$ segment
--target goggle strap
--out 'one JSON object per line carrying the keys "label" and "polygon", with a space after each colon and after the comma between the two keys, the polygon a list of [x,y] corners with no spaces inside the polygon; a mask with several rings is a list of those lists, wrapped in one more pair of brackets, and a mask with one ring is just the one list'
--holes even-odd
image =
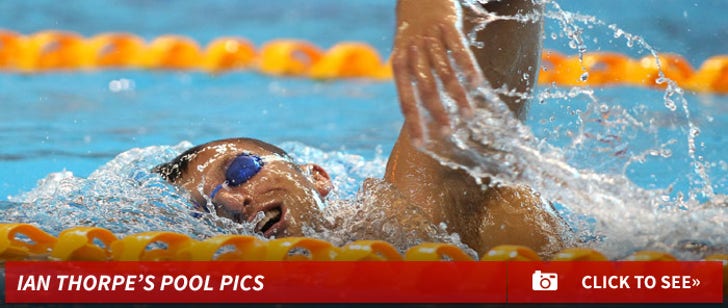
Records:
{"label": "goggle strap", "polygon": [[210,195],[210,200],[213,200],[218,192],[223,188],[224,184],[228,183],[227,182],[227,181],[216,186],[213,190]]}

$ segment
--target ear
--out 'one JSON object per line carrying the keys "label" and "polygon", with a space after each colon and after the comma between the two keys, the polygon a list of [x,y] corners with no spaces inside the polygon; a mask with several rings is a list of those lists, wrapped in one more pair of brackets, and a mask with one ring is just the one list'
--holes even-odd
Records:
{"label": "ear", "polygon": [[307,164],[301,166],[303,170],[308,171],[309,177],[318,193],[323,197],[326,197],[333,188],[333,186],[330,177],[323,167],[316,164]]}

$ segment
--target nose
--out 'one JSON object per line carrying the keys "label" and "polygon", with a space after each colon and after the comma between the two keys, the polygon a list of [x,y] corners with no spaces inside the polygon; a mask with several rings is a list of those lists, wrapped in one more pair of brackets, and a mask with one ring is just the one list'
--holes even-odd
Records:
{"label": "nose", "polygon": [[248,208],[252,203],[252,198],[248,197],[247,195],[243,200],[243,206],[244,208]]}
{"label": "nose", "polygon": [[218,194],[213,198],[210,199],[218,210],[218,214],[226,217],[231,218],[235,221],[240,222],[249,221],[255,214],[255,202],[251,195],[240,191],[239,189],[235,189],[235,191],[225,191]]}

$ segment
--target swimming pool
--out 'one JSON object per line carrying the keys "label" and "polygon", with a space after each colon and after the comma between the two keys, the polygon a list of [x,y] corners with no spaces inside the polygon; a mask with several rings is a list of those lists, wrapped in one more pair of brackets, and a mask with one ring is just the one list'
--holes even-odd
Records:
{"label": "swimming pool", "polygon": [[[35,182],[63,169],[80,179],[147,166],[171,157],[185,147],[165,148],[187,140],[193,144],[234,136],[251,136],[284,146],[302,159],[310,158],[332,167],[339,180],[338,198],[352,197],[362,177],[381,175],[386,158],[402,123],[392,82],[361,80],[316,81],[307,79],[270,77],[249,72],[237,72],[215,76],[194,72],[116,70],[88,72],[56,72],[27,75],[10,73],[0,73],[0,100],[4,109],[0,115],[0,194],[8,209],[18,210],[18,200],[33,205],[34,199],[55,199],[64,189],[46,190]],[[588,92],[573,92],[574,98],[560,99],[558,93],[568,96],[570,89],[541,86],[536,92],[543,102],[534,101],[527,122],[536,136],[558,147],[568,162],[578,168],[590,168],[601,174],[624,174],[644,189],[673,187],[669,194],[673,199],[697,191],[708,179],[715,194],[728,194],[728,166],[723,150],[728,142],[723,133],[728,129],[728,100],[727,96],[686,94],[692,121],[700,128],[695,159],[703,160],[709,168],[706,179],[694,174],[689,158],[687,133],[688,121],[680,109],[672,111],[664,107],[664,91],[640,88],[620,87],[593,89],[594,102]],[[7,1],[0,4],[1,27],[27,34],[50,28],[72,31],[88,36],[110,31],[132,32],[148,40],[171,33],[188,36],[203,44],[217,37],[233,35],[249,39],[257,46],[276,38],[295,38],[307,40],[323,47],[350,40],[367,42],[385,55],[389,55],[394,21],[394,1],[281,1],[262,5],[255,1],[183,1],[170,8],[165,2],[121,1],[105,4],[91,0],[60,4],[53,1]],[[600,7],[598,2],[559,1],[564,10],[591,15],[645,39],[655,50],[683,54],[693,65],[728,50],[728,23],[721,15],[728,7],[723,1],[684,2],[680,1],[624,1]],[[595,25],[584,33],[585,44],[590,51],[615,51],[635,57],[647,55],[645,48],[629,43],[607,27]],[[67,186],[73,196],[92,196],[95,189],[104,191],[103,196],[128,193],[129,186],[109,188],[116,178]],[[556,20],[547,21],[545,47],[568,54],[574,53]],[[569,133],[582,130],[621,137],[617,145],[594,138],[577,144]],[[607,111],[618,119],[608,124],[584,121],[575,110],[592,111],[593,116]],[[726,234],[704,231],[710,238],[694,239],[725,246]],[[118,154],[134,148],[145,148],[134,154],[138,161],[114,159]],[[695,218],[706,220],[719,213],[716,224],[726,224],[725,211],[717,210]],[[604,148],[618,146],[629,148],[628,155],[616,155]],[[38,218],[16,212],[6,212],[13,220]],[[135,193],[148,194],[160,183],[152,183]],[[112,85],[121,80],[129,81],[129,86],[119,90]],[[624,123],[624,113],[638,119],[636,123]],[[637,157],[656,148],[665,152]],[[126,179],[147,176],[133,171]],[[694,198],[705,202],[707,197],[696,194]],[[75,225],[85,221],[74,215]],[[36,194],[22,195],[36,188]],[[707,196],[714,201],[721,197]]]}

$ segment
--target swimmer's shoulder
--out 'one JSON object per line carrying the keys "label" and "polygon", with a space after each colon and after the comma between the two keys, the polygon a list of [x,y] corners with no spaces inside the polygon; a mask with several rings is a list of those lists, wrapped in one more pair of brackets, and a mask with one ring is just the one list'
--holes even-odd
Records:
{"label": "swimmer's shoulder", "polygon": [[568,225],[560,216],[552,204],[543,198],[531,188],[523,185],[504,185],[488,189],[483,207],[488,209],[480,226],[480,241],[484,248],[505,244],[526,246],[538,251],[540,255],[547,256],[569,245],[572,241]]}
{"label": "swimmer's shoulder", "polygon": [[370,204],[374,206],[388,207],[396,207],[400,208],[405,207],[411,207],[412,205],[408,199],[392,184],[382,179],[370,178],[366,178],[363,182],[361,187],[357,195],[357,200],[365,204]]}
{"label": "swimmer's shoulder", "polygon": [[361,209],[361,219],[366,225],[378,227],[369,228],[375,232],[371,235],[389,239],[392,243],[403,243],[414,244],[411,242],[432,241],[437,233],[438,227],[428,212],[411,202],[392,184],[382,179],[367,178],[363,183],[356,200]]}

